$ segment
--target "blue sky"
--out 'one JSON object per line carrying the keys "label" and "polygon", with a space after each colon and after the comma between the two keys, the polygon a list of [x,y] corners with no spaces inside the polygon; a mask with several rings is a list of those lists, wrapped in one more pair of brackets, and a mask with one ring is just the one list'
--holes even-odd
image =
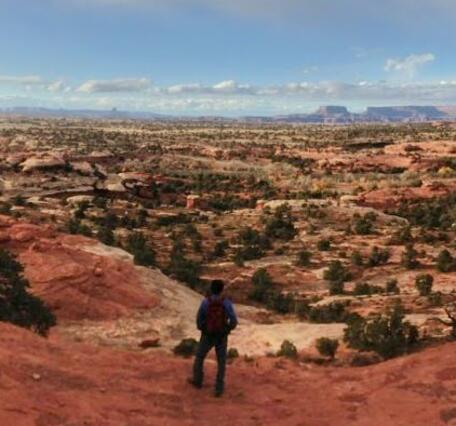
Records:
{"label": "blue sky", "polygon": [[456,0],[133,0],[0,0],[0,107],[24,105],[53,107],[139,110],[188,115],[209,114],[237,115],[250,114],[277,114],[309,111],[321,104],[342,104],[359,111],[368,105],[430,104],[456,104]]}

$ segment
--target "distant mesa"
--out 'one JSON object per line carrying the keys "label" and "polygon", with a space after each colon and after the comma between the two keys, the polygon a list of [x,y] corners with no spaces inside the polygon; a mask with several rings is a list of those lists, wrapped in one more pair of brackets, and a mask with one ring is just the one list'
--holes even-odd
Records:
{"label": "distant mesa", "polygon": [[345,106],[329,105],[320,107],[313,113],[298,113],[286,115],[264,116],[244,116],[236,118],[231,118],[220,116],[178,116],[157,114],[152,112],[130,111],[123,111],[116,108],[109,110],[73,110],[27,107],[19,107],[0,109],[0,116],[9,117],[54,118],[128,120],[169,121],[218,122],[286,123],[333,124],[370,123],[398,123],[417,122],[450,121],[456,120],[456,106],[392,106],[368,107],[364,112],[358,113],[350,112]]}

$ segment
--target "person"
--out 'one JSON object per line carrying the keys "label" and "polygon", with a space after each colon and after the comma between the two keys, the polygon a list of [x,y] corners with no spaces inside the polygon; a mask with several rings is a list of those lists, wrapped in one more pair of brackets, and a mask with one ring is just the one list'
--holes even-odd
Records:
{"label": "person", "polygon": [[223,296],[224,282],[221,280],[214,280],[211,282],[210,293],[202,302],[198,311],[196,321],[197,328],[201,331],[201,336],[196,353],[193,368],[193,377],[188,380],[193,386],[199,389],[202,387],[204,375],[204,360],[211,349],[215,347],[217,362],[217,371],[214,397],[221,397],[224,391],[224,383],[227,352],[228,334],[237,327],[238,321],[232,302]]}

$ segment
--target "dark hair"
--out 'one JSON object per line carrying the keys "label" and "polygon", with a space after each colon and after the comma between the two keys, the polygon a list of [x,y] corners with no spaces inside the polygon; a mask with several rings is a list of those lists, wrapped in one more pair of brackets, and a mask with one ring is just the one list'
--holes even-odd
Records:
{"label": "dark hair", "polygon": [[214,295],[218,295],[223,292],[224,287],[224,283],[222,280],[216,279],[217,280],[212,280],[211,285],[211,293]]}

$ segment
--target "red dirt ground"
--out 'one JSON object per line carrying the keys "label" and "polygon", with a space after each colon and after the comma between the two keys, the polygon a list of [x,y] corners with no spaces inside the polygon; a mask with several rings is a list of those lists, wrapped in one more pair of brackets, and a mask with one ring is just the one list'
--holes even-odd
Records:
{"label": "red dirt ground", "polygon": [[77,426],[222,425],[381,426],[434,426],[452,424],[456,421],[456,343],[452,343],[420,353],[369,367],[358,368],[326,367],[299,364],[276,358],[264,358],[252,363],[239,359],[229,366],[226,395],[218,401],[211,396],[211,383],[214,373],[214,362],[208,362],[208,384],[201,390],[192,389],[185,381],[191,366],[191,361],[152,352],[135,353],[60,341],[54,337],[47,340],[10,325],[0,324],[0,386],[2,393],[0,404],[0,424],[19,426]]}

